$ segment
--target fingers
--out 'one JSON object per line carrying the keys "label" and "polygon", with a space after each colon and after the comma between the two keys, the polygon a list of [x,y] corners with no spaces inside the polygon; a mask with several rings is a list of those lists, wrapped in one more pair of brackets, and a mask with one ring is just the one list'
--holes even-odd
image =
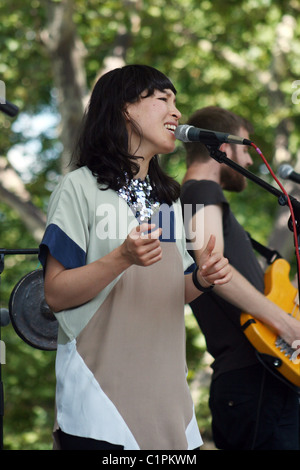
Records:
{"label": "fingers", "polygon": [[216,239],[215,235],[211,234],[205,249],[203,253],[207,256],[211,256],[213,251],[215,247]]}
{"label": "fingers", "polygon": [[228,259],[224,257],[219,253],[213,253],[210,257],[202,267],[200,267],[200,275],[206,282],[210,284],[221,285],[227,283],[232,277],[232,271]]}
{"label": "fingers", "polygon": [[130,232],[129,236],[133,239],[140,239],[147,240],[158,239],[162,233],[162,229],[160,228],[159,228],[154,231],[151,230],[155,228],[155,224],[149,224],[145,223],[136,227]]}
{"label": "fingers", "polygon": [[204,263],[200,266],[199,274],[207,284],[213,284],[220,284],[219,285],[227,283],[231,279],[232,275],[232,271],[228,261],[221,253],[217,252],[213,252],[215,248],[216,241],[216,237],[212,234],[209,239],[205,248],[201,255],[201,259],[200,263]]}
{"label": "fingers", "polygon": [[131,231],[127,239],[127,247],[132,263],[143,266],[149,266],[159,261],[162,257],[162,252],[160,243],[159,238],[162,232],[161,228],[151,231],[155,228],[155,224],[149,224],[145,223],[138,226]]}

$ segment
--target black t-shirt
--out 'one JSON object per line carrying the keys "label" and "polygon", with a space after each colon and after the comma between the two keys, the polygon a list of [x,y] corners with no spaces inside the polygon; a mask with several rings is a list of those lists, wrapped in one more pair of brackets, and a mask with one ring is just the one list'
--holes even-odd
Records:
{"label": "black t-shirt", "polygon": [[[194,301],[190,305],[206,340],[207,349],[214,359],[212,366],[215,378],[221,373],[255,364],[257,360],[254,349],[242,331],[240,324],[240,310],[212,292],[200,296]],[[260,291],[264,293],[264,274],[257,260],[248,235],[233,214],[221,188],[216,182],[204,180],[191,180],[183,184],[181,194],[181,200],[184,214],[184,204],[191,204],[193,216],[196,211],[196,204],[213,205],[221,205],[223,209],[223,221],[224,255],[239,272]]]}

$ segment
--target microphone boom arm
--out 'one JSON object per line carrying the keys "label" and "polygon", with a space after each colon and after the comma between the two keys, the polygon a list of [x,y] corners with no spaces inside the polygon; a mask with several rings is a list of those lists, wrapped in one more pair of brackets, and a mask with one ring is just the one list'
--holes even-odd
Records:
{"label": "microphone boom arm", "polygon": [[[214,145],[205,144],[205,145],[209,152],[210,156],[220,163],[224,163],[245,176],[246,177],[265,189],[272,194],[277,197],[279,205],[283,206],[287,205],[287,198],[285,194],[281,191],[275,188],[266,182],[238,164],[227,157],[225,152],[221,151],[218,146]],[[299,201],[292,196],[289,195],[290,200],[294,211],[295,217],[297,224],[297,233],[299,233],[300,209],[300,205]],[[292,232],[293,230],[290,217],[288,224],[288,227]]]}

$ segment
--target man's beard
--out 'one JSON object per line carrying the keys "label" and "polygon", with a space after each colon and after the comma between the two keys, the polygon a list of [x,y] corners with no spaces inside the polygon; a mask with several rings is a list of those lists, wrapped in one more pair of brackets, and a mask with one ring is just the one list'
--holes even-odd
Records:
{"label": "man's beard", "polygon": [[[223,164],[221,168],[220,177],[220,182],[223,189],[234,192],[240,192],[245,189],[247,185],[247,181],[245,177],[237,171],[233,169],[225,164]],[[236,154],[236,150],[237,149],[233,148],[232,161],[237,162]]]}

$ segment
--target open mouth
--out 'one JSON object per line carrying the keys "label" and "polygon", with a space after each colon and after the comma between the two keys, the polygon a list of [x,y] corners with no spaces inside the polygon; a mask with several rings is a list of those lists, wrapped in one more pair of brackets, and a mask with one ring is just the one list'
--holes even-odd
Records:
{"label": "open mouth", "polygon": [[168,130],[174,134],[174,133],[176,129],[176,125],[169,124],[165,124],[164,127]]}

